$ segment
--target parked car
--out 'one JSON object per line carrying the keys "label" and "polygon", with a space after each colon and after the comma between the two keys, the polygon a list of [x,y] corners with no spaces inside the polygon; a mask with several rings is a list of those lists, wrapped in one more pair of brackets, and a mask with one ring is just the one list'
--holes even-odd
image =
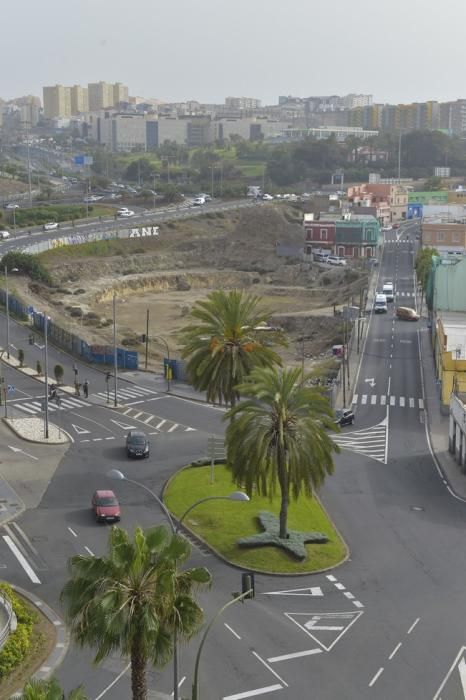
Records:
{"label": "parked car", "polygon": [[265,193],[262,197],[263,200],[268,201],[272,201],[274,199],[272,195]]}
{"label": "parked car", "polygon": [[113,491],[109,490],[98,490],[94,492],[92,499],[92,508],[96,522],[115,522],[120,521],[121,516],[120,505]]}
{"label": "parked car", "polygon": [[328,264],[336,266],[346,266],[347,264],[346,260],[337,256],[333,255],[329,255],[327,260]]}
{"label": "parked car", "polygon": [[48,222],[43,225],[43,230],[46,231],[58,229],[59,226],[57,222]]}
{"label": "parked car", "polygon": [[10,238],[10,234],[8,231],[4,230],[0,230],[0,239],[6,239]]}
{"label": "parked car", "polygon": [[117,210],[117,216],[122,218],[134,216],[135,212],[125,207]]}
{"label": "parked car", "polygon": [[18,209],[19,209],[19,205],[15,203],[8,203],[5,205],[5,209],[9,210]]}
{"label": "parked car", "polygon": [[414,309],[406,307],[398,307],[396,310],[396,317],[401,320],[412,321],[418,321],[420,317]]}
{"label": "parked car", "polygon": [[388,312],[387,301],[386,296],[383,294],[377,294],[375,299],[374,308],[374,312],[377,313],[386,313]]}
{"label": "parked car", "polygon": [[149,457],[150,451],[150,446],[148,438],[144,432],[135,430],[130,430],[126,439],[126,449],[128,457]]}
{"label": "parked car", "polygon": [[202,197],[195,197],[192,202],[193,206],[201,206],[205,204],[206,200]]}
{"label": "parked car", "polygon": [[388,232],[392,231],[392,227],[393,226],[389,225],[381,228],[381,231],[384,232]]}
{"label": "parked car", "polygon": [[90,195],[86,197],[85,197],[83,201],[86,203],[89,203],[98,201],[102,199],[103,198],[102,196],[94,195]]}
{"label": "parked car", "polygon": [[354,423],[355,417],[354,412],[350,409],[337,409],[335,412],[335,423],[340,426],[351,425]]}
{"label": "parked car", "polygon": [[397,229],[399,228],[399,224],[397,223],[393,223],[392,226],[393,229]]}
{"label": "parked car", "polygon": [[313,260],[316,262],[327,263],[328,261],[329,255],[330,255],[328,251],[324,251],[320,250],[322,251],[317,251],[313,252]]}

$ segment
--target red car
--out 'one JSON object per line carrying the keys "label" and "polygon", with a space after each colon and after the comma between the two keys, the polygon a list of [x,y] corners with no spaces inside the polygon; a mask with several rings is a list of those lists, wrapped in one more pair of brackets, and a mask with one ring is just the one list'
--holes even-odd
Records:
{"label": "red car", "polygon": [[397,223],[393,223],[392,226],[393,229],[397,229],[399,228],[399,224]]}
{"label": "red car", "polygon": [[115,522],[120,521],[121,514],[118,500],[112,490],[98,490],[94,492],[92,499],[92,508],[97,522]]}

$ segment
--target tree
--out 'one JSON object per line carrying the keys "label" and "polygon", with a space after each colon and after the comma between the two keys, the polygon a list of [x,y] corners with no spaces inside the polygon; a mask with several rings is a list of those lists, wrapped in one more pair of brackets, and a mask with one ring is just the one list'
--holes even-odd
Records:
{"label": "tree", "polygon": [[190,313],[192,323],[181,330],[180,338],[183,346],[182,357],[188,358],[187,369],[193,386],[200,391],[206,391],[208,401],[234,404],[239,396],[237,385],[243,382],[251,370],[256,366],[268,367],[281,363],[281,359],[270,347],[271,341],[285,345],[284,336],[279,332],[270,335],[270,331],[261,331],[261,327],[267,326],[271,314],[259,309],[260,297],[237,290],[229,291],[217,290],[210,293],[206,299],[196,303]]}
{"label": "tree", "polygon": [[147,700],[147,663],[162,667],[172,657],[174,633],[180,640],[189,640],[199,629],[203,621],[203,612],[192,594],[195,588],[210,584],[211,576],[206,568],[193,568],[179,571],[178,566],[189,558],[191,549],[187,540],[179,535],[169,536],[163,525],[144,531],[138,527],[132,540],[124,530],[113,526],[109,538],[109,552],[107,557],[75,556],[69,560],[70,578],[64,586],[61,596],[73,639],[80,646],[89,646],[96,649],[95,664],[117,651],[131,660],[132,700]]}
{"label": "tree", "polygon": [[64,369],[62,365],[58,364],[54,366],[54,374],[57,384],[61,384],[64,374]]}
{"label": "tree", "polygon": [[66,696],[56,679],[54,678],[48,680],[31,680],[26,683],[18,700],[66,700],[88,700],[81,686],[71,692]]}
{"label": "tree", "polygon": [[432,176],[425,181],[424,186],[424,191],[438,191],[443,189],[443,183],[442,178],[436,176]]}
{"label": "tree", "polygon": [[36,372],[38,376],[41,376],[42,374],[42,365],[40,361],[38,360],[37,359],[36,366]]}
{"label": "tree", "polygon": [[24,361],[25,357],[24,350],[20,348],[19,350],[18,348],[18,359],[21,369],[24,365]]}
{"label": "tree", "polygon": [[246,381],[236,389],[245,398],[225,414],[225,419],[230,421],[226,431],[227,465],[231,470],[235,481],[251,496],[255,488],[259,495],[275,495],[278,485],[281,494],[280,523],[280,538],[287,538],[287,521],[290,496],[296,500],[303,491],[309,498],[313,491],[321,485],[326,475],[333,472],[333,452],[340,452],[338,447],[332,440],[327,431],[335,429],[334,414],[327,399],[318,388],[303,387],[303,376],[299,368],[285,369],[267,367],[254,369]]}

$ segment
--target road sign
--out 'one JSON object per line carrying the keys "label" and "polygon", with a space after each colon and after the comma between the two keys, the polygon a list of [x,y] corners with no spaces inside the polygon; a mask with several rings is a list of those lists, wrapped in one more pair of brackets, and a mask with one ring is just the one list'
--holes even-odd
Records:
{"label": "road sign", "polygon": [[326,651],[330,651],[337,642],[349,629],[363,613],[363,611],[355,612],[349,612],[319,613],[284,613],[287,617],[305,632]]}
{"label": "road sign", "polygon": [[7,388],[9,394],[10,393],[14,393],[15,391],[15,386],[9,384]]}

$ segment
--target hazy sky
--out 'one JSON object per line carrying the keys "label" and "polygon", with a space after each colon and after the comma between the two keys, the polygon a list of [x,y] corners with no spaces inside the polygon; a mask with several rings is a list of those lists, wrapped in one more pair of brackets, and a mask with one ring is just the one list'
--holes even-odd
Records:
{"label": "hazy sky", "polygon": [[439,4],[423,0],[351,0],[147,0],[3,0],[2,5],[2,70],[0,76],[0,96],[6,99],[31,93],[42,97],[42,86],[60,83],[70,85],[102,80],[127,83],[131,94],[173,101],[196,99],[202,102],[223,102],[228,95],[258,97],[265,104],[276,104],[279,94],[301,96],[329,94],[370,93],[377,102],[405,102],[431,99],[444,100],[466,97],[464,40],[466,21],[466,0],[445,0]]}

